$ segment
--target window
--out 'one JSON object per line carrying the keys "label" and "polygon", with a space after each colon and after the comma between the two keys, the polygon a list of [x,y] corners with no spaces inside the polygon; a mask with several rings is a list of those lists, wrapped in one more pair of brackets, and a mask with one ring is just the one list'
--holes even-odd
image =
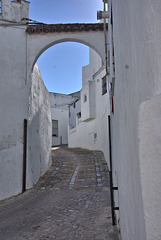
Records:
{"label": "window", "polygon": [[107,94],[107,88],[106,77],[105,75],[102,79],[102,94],[103,96],[106,92]]}
{"label": "window", "polygon": [[97,133],[94,133],[94,139],[98,138],[97,137]]}
{"label": "window", "polygon": [[78,112],[77,115],[78,119],[82,118],[81,117],[81,112]]}
{"label": "window", "polygon": [[87,102],[87,96],[88,95],[84,94],[84,102]]}
{"label": "window", "polygon": [[52,120],[52,136],[57,137],[58,137],[58,120]]}

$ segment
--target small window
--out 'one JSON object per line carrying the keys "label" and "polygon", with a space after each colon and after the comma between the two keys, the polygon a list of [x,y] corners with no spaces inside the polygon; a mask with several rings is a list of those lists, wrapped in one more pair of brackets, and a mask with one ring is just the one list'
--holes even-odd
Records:
{"label": "small window", "polygon": [[106,77],[105,75],[102,79],[102,94],[103,96],[106,92],[107,94],[107,88]]}
{"label": "small window", "polygon": [[52,120],[52,136],[57,137],[58,137],[58,120]]}
{"label": "small window", "polygon": [[98,138],[97,137],[97,133],[94,133],[94,139]]}
{"label": "small window", "polygon": [[81,112],[77,113],[78,120],[79,119],[81,118]]}
{"label": "small window", "polygon": [[84,94],[84,102],[87,102],[87,96],[88,95]]}

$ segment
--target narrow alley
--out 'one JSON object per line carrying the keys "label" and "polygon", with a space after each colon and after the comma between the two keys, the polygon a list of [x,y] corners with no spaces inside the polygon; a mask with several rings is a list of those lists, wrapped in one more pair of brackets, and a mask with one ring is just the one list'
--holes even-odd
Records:
{"label": "narrow alley", "polygon": [[53,165],[49,170],[39,181],[33,189],[4,201],[0,201],[0,240],[22,240],[26,239],[33,240],[44,240],[46,239],[53,240],[118,240],[119,239],[116,228],[112,226],[111,221],[110,192],[109,186],[108,171],[107,165],[104,159],[102,152],[96,151],[91,151],[79,149],[70,149],[66,147],[59,148],[54,148],[52,152],[53,160]]}

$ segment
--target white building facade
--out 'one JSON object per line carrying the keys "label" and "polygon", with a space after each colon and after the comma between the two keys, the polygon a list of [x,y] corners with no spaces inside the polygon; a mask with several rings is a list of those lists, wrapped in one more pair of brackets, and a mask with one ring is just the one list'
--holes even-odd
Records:
{"label": "white building facade", "polygon": [[102,61],[96,52],[91,49],[89,51],[89,65],[82,68],[82,80],[81,99],[77,102],[70,106],[70,113],[71,111],[70,117],[73,119],[68,121],[73,121],[75,118],[75,124],[69,124],[69,147],[79,147],[88,149],[93,150],[102,150],[108,163],[109,158],[109,150],[108,152],[109,147],[108,142],[108,116],[110,112],[109,96],[108,94],[106,80],[104,82],[106,75],[105,66],[102,66]]}
{"label": "white building facade", "polygon": [[80,94],[79,92],[72,94],[66,95],[68,94],[62,94],[50,92],[50,104],[51,108],[52,124],[52,146],[54,146],[68,144],[68,134],[69,114],[69,105],[76,101],[80,98]]}

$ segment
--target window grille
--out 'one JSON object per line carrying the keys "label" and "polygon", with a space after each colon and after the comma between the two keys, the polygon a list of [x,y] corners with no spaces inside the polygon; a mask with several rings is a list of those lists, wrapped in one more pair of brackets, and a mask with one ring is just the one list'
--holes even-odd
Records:
{"label": "window grille", "polygon": [[58,120],[52,120],[52,136],[57,137],[58,137]]}
{"label": "window grille", "polygon": [[106,77],[105,75],[102,79],[102,94],[103,96],[106,92],[107,94],[107,88]]}

